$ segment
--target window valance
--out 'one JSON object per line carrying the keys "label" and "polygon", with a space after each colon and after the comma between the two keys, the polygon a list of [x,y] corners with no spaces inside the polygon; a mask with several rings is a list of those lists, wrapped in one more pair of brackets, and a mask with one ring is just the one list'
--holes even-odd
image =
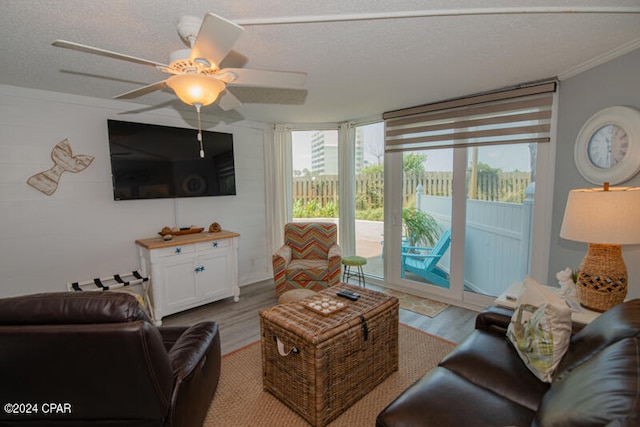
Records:
{"label": "window valance", "polygon": [[547,81],[497,91],[400,110],[385,113],[383,117],[385,121],[385,151],[405,151],[486,145],[543,142],[549,142],[553,100],[556,87],[556,81]]}

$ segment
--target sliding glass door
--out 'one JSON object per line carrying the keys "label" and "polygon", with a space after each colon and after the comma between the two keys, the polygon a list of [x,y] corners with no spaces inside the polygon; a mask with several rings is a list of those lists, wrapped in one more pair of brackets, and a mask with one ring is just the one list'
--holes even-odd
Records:
{"label": "sliding glass door", "polygon": [[489,301],[498,296],[513,282],[521,280],[530,272],[533,239],[534,189],[532,170],[536,165],[536,143],[411,151],[392,154],[401,165],[391,179],[401,182],[401,195],[391,195],[398,209],[392,209],[392,221],[401,220],[400,225],[385,242],[385,255],[392,251],[398,252],[389,266],[388,281],[418,292],[424,292],[457,300],[471,299]]}
{"label": "sliding glass door", "polygon": [[[513,283],[522,279],[533,271],[540,277],[546,277],[547,272],[535,255],[535,248],[544,247],[543,234],[535,232],[535,227],[545,226],[533,197],[539,194],[548,198],[548,173],[553,106],[555,102],[555,82],[531,85],[388,113],[385,117],[385,162],[387,166],[385,184],[387,201],[385,252],[388,282],[421,293],[430,293],[454,300],[487,305]],[[543,153],[546,161],[538,161],[539,153]]]}
{"label": "sliding glass door", "polygon": [[496,298],[513,282],[522,280],[529,272],[530,266],[534,204],[534,173],[536,162],[537,144],[514,144],[508,145],[475,147],[467,149],[468,164],[466,174],[467,189],[465,235],[464,290],[471,292]]}
{"label": "sliding glass door", "polygon": [[448,149],[404,152],[402,158],[402,208],[401,212],[402,224],[400,272],[403,279],[418,285],[445,290],[450,290],[450,282],[449,278],[451,265],[450,252],[452,219],[451,221],[453,193],[453,149]]}

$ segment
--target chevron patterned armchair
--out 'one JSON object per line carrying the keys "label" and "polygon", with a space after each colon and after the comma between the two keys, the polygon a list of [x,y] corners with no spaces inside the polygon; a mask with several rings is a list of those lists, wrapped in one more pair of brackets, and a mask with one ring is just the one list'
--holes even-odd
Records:
{"label": "chevron patterned armchair", "polygon": [[303,288],[318,291],[340,283],[341,267],[341,250],[337,243],[337,225],[332,223],[306,222],[298,222],[294,223],[287,223],[284,228],[284,244],[272,257],[276,296],[288,290]]}

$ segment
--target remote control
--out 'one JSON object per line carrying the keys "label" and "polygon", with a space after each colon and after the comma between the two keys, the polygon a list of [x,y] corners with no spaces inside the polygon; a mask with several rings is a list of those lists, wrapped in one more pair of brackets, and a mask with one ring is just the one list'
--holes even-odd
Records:
{"label": "remote control", "polygon": [[348,290],[343,290],[338,292],[337,291],[336,295],[341,297],[349,299],[353,301],[357,301],[359,299],[360,295],[352,292]]}

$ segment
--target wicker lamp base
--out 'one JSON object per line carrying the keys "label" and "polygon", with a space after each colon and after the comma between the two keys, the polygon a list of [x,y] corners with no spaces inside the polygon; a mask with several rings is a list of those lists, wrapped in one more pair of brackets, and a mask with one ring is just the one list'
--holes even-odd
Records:
{"label": "wicker lamp base", "polygon": [[602,312],[607,310],[615,305],[622,303],[627,293],[627,283],[628,279],[626,266],[622,257],[621,245],[607,244],[596,244],[590,243],[586,254],[579,268],[576,286],[578,299],[583,306],[591,310]]}

